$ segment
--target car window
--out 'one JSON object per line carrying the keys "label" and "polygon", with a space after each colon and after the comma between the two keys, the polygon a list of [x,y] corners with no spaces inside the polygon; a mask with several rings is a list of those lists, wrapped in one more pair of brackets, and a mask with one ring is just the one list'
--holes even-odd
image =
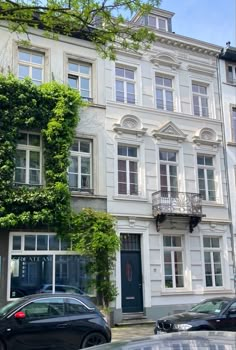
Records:
{"label": "car window", "polygon": [[214,314],[218,314],[224,309],[227,304],[227,302],[226,301],[218,300],[205,300],[205,301],[201,303],[194,306],[190,311],[193,312],[199,313]]}
{"label": "car window", "polygon": [[0,309],[0,318],[4,316],[10,311],[17,307],[19,303],[20,304],[23,301],[21,300],[15,300],[7,304]]}
{"label": "car window", "polygon": [[56,317],[60,316],[64,316],[64,303],[63,298],[43,298],[30,303],[22,308],[21,311],[25,312],[27,318],[31,319],[48,318]]}
{"label": "car window", "polygon": [[229,308],[229,310],[236,309],[236,302],[234,302],[234,304],[233,302]]}
{"label": "car window", "polygon": [[72,315],[85,314],[91,312],[91,311],[86,308],[80,301],[72,298],[67,298],[66,301],[66,315]]}

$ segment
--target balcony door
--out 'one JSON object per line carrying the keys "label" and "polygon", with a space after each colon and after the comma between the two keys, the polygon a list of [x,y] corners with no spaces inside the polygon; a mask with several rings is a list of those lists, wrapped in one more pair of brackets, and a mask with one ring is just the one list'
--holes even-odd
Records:
{"label": "balcony door", "polygon": [[160,183],[162,195],[162,197],[175,197],[178,191],[178,177],[177,156],[177,152],[174,151],[160,150],[159,154],[160,164]]}

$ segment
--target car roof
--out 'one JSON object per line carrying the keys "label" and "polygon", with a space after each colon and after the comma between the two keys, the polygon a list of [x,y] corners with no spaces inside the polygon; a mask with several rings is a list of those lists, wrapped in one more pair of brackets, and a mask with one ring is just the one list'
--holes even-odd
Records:
{"label": "car roof", "polygon": [[88,297],[74,293],[58,293],[58,292],[53,294],[51,293],[44,293],[34,294],[22,297],[22,298],[19,299],[23,301],[25,300],[26,301],[37,299],[54,298],[62,297],[60,298],[75,298],[81,301],[87,305],[87,306],[95,308],[95,305]]}

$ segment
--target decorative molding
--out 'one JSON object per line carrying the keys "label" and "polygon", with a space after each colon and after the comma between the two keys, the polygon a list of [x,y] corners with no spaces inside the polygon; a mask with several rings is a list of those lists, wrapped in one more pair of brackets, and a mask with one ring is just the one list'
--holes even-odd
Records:
{"label": "decorative molding", "polygon": [[188,65],[187,70],[188,68],[188,71],[199,74],[199,73],[202,74],[212,76],[214,76],[216,72],[216,70],[208,67],[206,67],[202,65]]}
{"label": "decorative molding", "polygon": [[143,136],[147,131],[147,128],[143,128],[140,120],[136,116],[130,115],[126,115],[122,117],[120,123],[117,123],[113,124],[113,130],[119,134],[119,135],[126,134],[133,134],[139,137]]}
{"label": "decorative molding", "polygon": [[221,144],[222,140],[218,137],[217,137],[216,133],[213,129],[209,128],[201,128],[203,129],[199,129],[193,137],[193,142],[199,146],[202,145],[208,145],[214,147],[212,148],[216,148]]}
{"label": "decorative molding", "polygon": [[166,139],[175,140],[179,142],[181,142],[185,140],[187,136],[187,135],[182,132],[174,123],[170,121],[165,124],[160,128],[152,131],[152,136],[156,138],[157,140]]}
{"label": "decorative molding", "polygon": [[150,60],[154,65],[158,67],[161,66],[168,66],[172,68],[172,69],[176,69],[180,67],[181,63],[182,62],[179,62],[173,57],[168,53],[162,52],[164,53],[162,53],[158,55],[152,55],[150,58]]}

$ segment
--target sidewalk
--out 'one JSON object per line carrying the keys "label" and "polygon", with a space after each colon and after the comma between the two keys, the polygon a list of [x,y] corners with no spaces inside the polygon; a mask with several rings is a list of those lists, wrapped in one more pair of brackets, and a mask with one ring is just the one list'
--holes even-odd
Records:
{"label": "sidewalk", "polygon": [[112,342],[124,340],[128,340],[140,338],[152,335],[154,335],[154,325],[150,324],[148,325],[133,325],[127,326],[113,327],[112,330]]}

